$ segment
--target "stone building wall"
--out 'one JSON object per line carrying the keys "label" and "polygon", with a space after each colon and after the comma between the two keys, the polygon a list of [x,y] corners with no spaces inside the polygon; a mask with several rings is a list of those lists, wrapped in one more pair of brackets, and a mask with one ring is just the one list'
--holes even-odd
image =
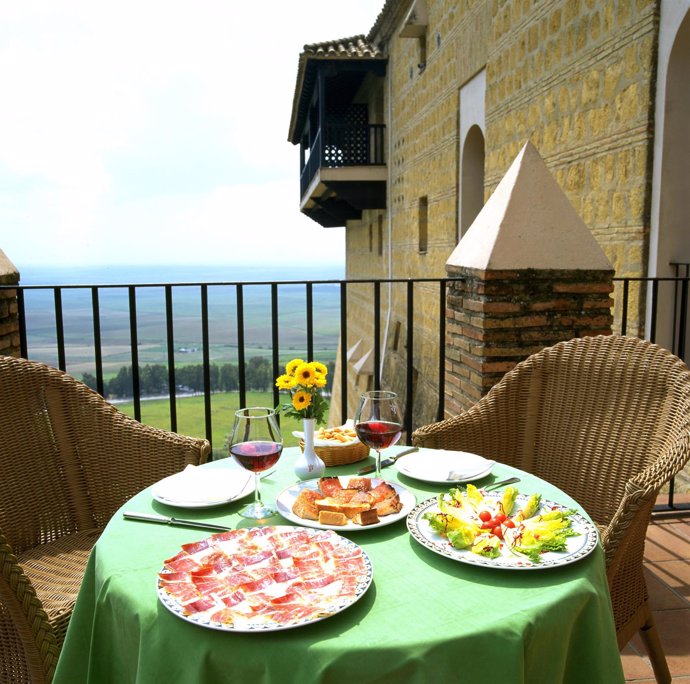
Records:
{"label": "stone building wall", "polygon": [[[611,0],[553,0],[547,3],[531,3],[513,0],[498,3],[493,19],[487,64],[485,197],[489,195],[527,138],[535,145],[580,216],[585,221],[614,266],[617,277],[646,274],[651,192],[652,117],[658,26],[658,0]],[[639,299],[631,303],[631,311],[644,305]]]}
{"label": "stone building wall", "polygon": [[[427,0],[426,65],[420,70],[420,39],[399,36],[403,18],[412,3],[388,1],[370,40],[383,43],[389,62],[384,85],[384,111],[388,125],[388,210],[365,213],[361,221],[347,223],[347,278],[446,277],[445,263],[458,241],[459,148],[459,90],[483,68],[486,74],[484,199],[488,198],[525,142],[530,139],[613,265],[617,276],[646,274],[650,208],[651,152],[659,0],[477,0]],[[434,289],[421,287],[415,301],[420,313],[414,322],[415,408],[417,425],[432,420],[437,402],[438,331],[440,326]],[[403,392],[406,386],[404,345],[396,351],[390,347],[394,335],[387,335],[383,386]],[[364,313],[371,300],[352,296],[347,345],[361,338],[371,348],[372,323]],[[632,287],[628,316],[639,315],[627,333],[639,334],[644,308],[643,290]],[[406,332],[405,299],[393,290],[390,334],[397,324],[404,339]],[[426,198],[428,229],[426,251],[419,252],[419,199]],[[614,331],[620,329],[620,305],[614,292]],[[383,250],[378,249],[378,220],[382,221]],[[389,221],[392,253],[388,263]],[[359,377],[359,388],[365,387],[366,379]]]}

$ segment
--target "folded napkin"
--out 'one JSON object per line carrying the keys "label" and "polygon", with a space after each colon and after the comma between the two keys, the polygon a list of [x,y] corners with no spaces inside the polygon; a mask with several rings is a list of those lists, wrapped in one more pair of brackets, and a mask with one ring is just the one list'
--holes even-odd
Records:
{"label": "folded napkin", "polygon": [[168,477],[160,481],[153,486],[153,494],[171,501],[200,504],[207,503],[214,503],[231,500],[243,491],[252,476],[250,472],[236,468],[227,468],[217,469],[201,468],[188,464],[185,470]]}
{"label": "folded napkin", "polygon": [[443,450],[422,450],[402,457],[397,463],[400,470],[410,476],[425,480],[440,482],[469,480],[488,473],[492,468],[495,462],[478,455],[467,452]]}
{"label": "folded napkin", "polygon": [[428,456],[427,469],[433,471],[434,474],[446,476],[452,471],[456,479],[469,479],[491,468],[495,463],[495,461],[488,460],[481,456],[467,452],[440,450]]}

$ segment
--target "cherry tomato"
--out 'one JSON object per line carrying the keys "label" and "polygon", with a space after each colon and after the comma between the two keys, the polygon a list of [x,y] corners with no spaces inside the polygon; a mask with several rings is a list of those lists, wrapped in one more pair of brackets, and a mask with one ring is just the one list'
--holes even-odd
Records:
{"label": "cherry tomato", "polygon": [[502,529],[500,525],[497,525],[497,526],[493,528],[492,533],[493,535],[498,537],[499,539],[503,539],[503,533]]}
{"label": "cherry tomato", "polygon": [[485,529],[492,530],[494,526],[493,522],[495,522],[493,520],[490,520],[483,522],[481,526],[481,529]]}
{"label": "cherry tomato", "polygon": [[502,513],[498,513],[494,518],[497,522],[499,524],[503,523],[506,519],[506,516]]}
{"label": "cherry tomato", "polygon": [[491,519],[491,515],[489,511],[484,510],[479,513],[479,519],[483,522],[487,522]]}
{"label": "cherry tomato", "polygon": [[515,528],[515,524],[513,520],[509,519],[506,519],[504,523],[505,527],[510,528]]}

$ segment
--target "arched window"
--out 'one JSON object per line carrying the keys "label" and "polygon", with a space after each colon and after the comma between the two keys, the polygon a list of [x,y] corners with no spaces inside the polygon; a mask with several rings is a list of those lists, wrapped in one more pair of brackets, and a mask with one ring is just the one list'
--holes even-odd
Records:
{"label": "arched window", "polygon": [[[676,276],[675,263],[690,264],[690,167],[690,52],[690,11],[688,1],[680,2],[665,5],[661,25],[658,73],[656,117],[660,124],[654,150],[654,170],[652,196],[652,219],[649,258],[649,276]],[[672,295],[665,294],[660,302],[656,320],[656,341],[687,359],[690,354],[690,343],[686,338],[686,349],[679,349],[674,320],[683,313],[673,307]],[[651,310],[648,304],[646,331],[648,335],[651,328]],[[685,275],[684,267],[678,275]]]}
{"label": "arched window", "polygon": [[461,197],[461,208],[460,225],[461,235],[465,233],[474,220],[484,204],[484,168],[485,152],[484,137],[479,126],[473,125],[468,131],[463,145],[460,189]]}

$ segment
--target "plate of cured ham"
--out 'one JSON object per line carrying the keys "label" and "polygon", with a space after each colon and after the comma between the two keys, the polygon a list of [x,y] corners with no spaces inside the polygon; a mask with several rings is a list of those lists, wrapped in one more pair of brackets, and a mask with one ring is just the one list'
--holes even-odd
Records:
{"label": "plate of cured ham", "polygon": [[285,630],[313,623],[335,615],[355,603],[368,589],[374,576],[369,556],[356,544],[330,530],[314,530],[298,527],[279,526],[273,527],[243,528],[220,533],[200,541],[183,545],[179,552],[165,561],[157,579],[158,596],[163,605],[179,618],[202,627],[231,632],[252,632]]}
{"label": "plate of cured ham", "polygon": [[281,515],[292,522],[312,528],[342,531],[352,531],[384,526],[405,518],[417,503],[413,493],[401,485],[381,479],[365,477],[332,476],[298,483],[283,490],[276,500],[276,507]]}

